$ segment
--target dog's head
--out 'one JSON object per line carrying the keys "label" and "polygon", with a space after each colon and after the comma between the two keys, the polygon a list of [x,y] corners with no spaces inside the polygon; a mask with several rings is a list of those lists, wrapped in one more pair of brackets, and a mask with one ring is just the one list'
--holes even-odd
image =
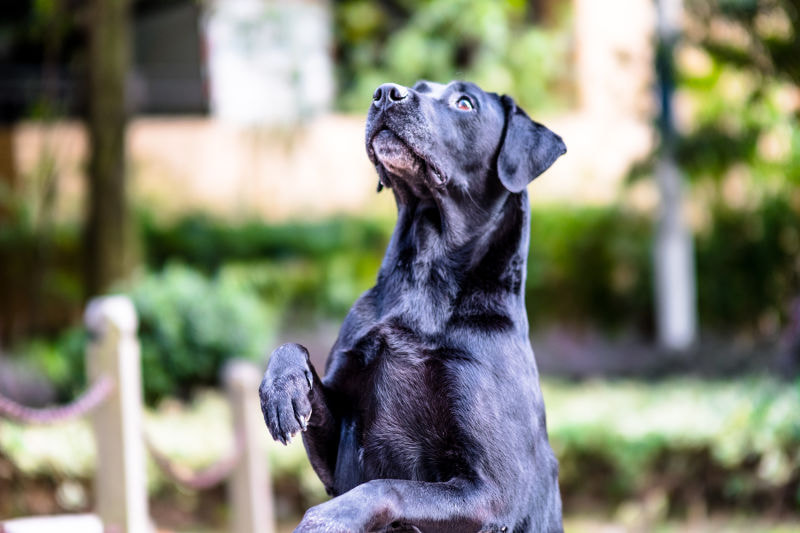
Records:
{"label": "dog's head", "polygon": [[560,137],[542,125],[533,121],[509,97],[485,92],[472,83],[456,81],[445,85],[420,80],[411,88],[386,83],[376,89],[367,119],[366,146],[369,158],[376,166],[380,178],[379,189],[383,186],[392,187],[401,203],[411,198],[435,200],[453,195],[488,200],[505,190],[515,194],[521,192],[529,182],[546,170],[567,149]]}

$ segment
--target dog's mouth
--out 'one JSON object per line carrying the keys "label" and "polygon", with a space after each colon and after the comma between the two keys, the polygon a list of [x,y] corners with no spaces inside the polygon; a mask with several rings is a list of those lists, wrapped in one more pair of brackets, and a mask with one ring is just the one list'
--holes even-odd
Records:
{"label": "dog's mouth", "polygon": [[389,129],[384,128],[380,130],[373,136],[368,144],[368,154],[373,163],[382,166],[385,171],[395,176],[409,180],[423,177],[432,188],[441,189],[446,183],[447,179],[444,173],[435,165]]}

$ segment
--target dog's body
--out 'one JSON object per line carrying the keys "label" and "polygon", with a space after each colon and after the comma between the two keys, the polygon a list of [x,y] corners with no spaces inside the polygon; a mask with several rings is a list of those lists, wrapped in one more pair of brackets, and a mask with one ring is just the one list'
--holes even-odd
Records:
{"label": "dog's body", "polygon": [[354,304],[332,349],[323,380],[309,363],[307,350],[293,343],[278,348],[273,354],[260,389],[262,410],[273,438],[284,441],[301,429],[311,464],[334,499],[308,510],[297,531],[369,531],[376,530],[552,532],[562,530],[556,461],[548,442],[543,404],[535,361],[529,342],[524,290],[528,241],[529,209],[525,186],[566,150],[559,137],[530,119],[507,98],[483,92],[474,85],[457,82],[444,86],[420,81],[413,89],[388,84],[378,88],[367,122],[367,152],[378,170],[381,185],[394,189],[399,219],[374,286]]}

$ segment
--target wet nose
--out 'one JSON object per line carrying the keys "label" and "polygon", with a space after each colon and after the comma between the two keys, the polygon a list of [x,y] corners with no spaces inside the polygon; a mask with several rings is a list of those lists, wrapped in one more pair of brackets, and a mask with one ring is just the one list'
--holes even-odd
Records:
{"label": "wet nose", "polygon": [[387,83],[379,86],[375,91],[373,95],[373,105],[380,109],[385,109],[406,99],[408,95],[408,89],[405,87],[397,84]]}

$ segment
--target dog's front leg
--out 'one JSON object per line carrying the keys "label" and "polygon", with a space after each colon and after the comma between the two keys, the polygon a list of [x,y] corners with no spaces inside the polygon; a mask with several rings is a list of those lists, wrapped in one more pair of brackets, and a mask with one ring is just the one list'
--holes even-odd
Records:
{"label": "dog's front leg", "polygon": [[333,474],[337,452],[338,436],[334,420],[327,402],[325,388],[311,363],[307,349],[299,344],[289,343],[278,347],[271,355],[266,372],[259,388],[261,407],[265,422],[273,438],[285,444],[298,432],[304,431],[303,441],[312,466],[329,492],[333,486]]}
{"label": "dog's front leg", "polygon": [[510,530],[507,524],[498,523],[496,514],[502,506],[496,497],[492,497],[492,491],[461,479],[454,479],[447,482],[427,482],[387,479],[378,479],[364,483],[333,499],[309,509],[294,533],[325,532],[334,533],[380,531],[397,529],[407,531],[440,531],[463,532],[499,532]]}

